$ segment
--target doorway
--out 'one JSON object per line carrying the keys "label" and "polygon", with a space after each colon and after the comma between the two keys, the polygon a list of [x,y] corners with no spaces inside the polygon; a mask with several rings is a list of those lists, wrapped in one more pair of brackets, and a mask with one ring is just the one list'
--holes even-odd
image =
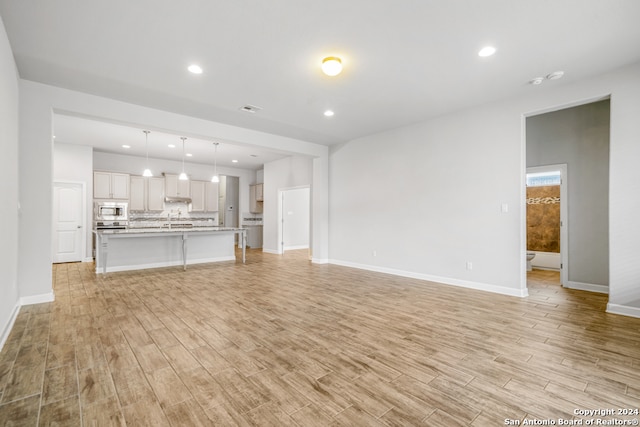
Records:
{"label": "doorway", "polygon": [[[524,117],[525,141],[525,163],[528,168],[562,164],[566,165],[564,172],[565,195],[561,195],[561,204],[565,206],[563,222],[566,237],[562,238],[562,287],[607,293],[609,284],[609,149],[610,127],[610,102],[609,97],[566,107],[533,113]],[[526,251],[522,255],[522,264],[526,263]],[[526,237],[526,222],[522,229]]]}
{"label": "doorway", "polygon": [[310,245],[310,187],[301,187],[299,188],[285,189],[279,191],[279,202],[280,252],[282,255],[288,250],[309,249]]}
{"label": "doorway", "polygon": [[535,257],[530,262],[538,269],[556,270],[560,271],[560,283],[563,287],[567,283],[569,266],[568,251],[568,220],[567,209],[568,205],[567,190],[568,180],[566,164],[560,164],[527,168],[526,182],[527,186],[527,253],[535,253]]}
{"label": "doorway", "polygon": [[85,183],[63,182],[54,182],[53,195],[53,213],[52,217],[53,223],[52,255],[53,263],[78,262],[84,260],[84,252],[86,247],[85,200]]}

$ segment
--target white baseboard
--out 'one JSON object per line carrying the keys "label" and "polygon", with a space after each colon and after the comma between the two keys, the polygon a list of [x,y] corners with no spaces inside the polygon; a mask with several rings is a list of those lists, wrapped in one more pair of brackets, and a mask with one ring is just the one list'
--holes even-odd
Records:
{"label": "white baseboard", "polygon": [[35,295],[31,296],[23,297],[20,298],[19,302],[21,306],[51,302],[55,300],[55,296],[53,290],[51,292],[44,294]]}
{"label": "white baseboard", "polygon": [[307,249],[310,247],[307,245],[300,245],[298,246],[285,246],[284,249],[285,251],[290,250],[294,250]]}
{"label": "white baseboard", "polygon": [[86,263],[94,262],[94,258],[92,257],[87,257],[82,260],[82,262],[88,262]]}
{"label": "white baseboard", "polygon": [[566,288],[593,292],[607,294],[609,293],[609,287],[605,285],[592,284],[572,281],[568,281],[567,283],[563,285]]}
{"label": "white baseboard", "polygon": [[[107,267],[106,272],[113,272],[128,271],[176,266],[183,266],[183,261],[175,261],[173,262],[167,262],[143,264],[139,265],[123,266]],[[214,258],[198,259],[188,260],[187,265],[228,261],[235,261],[237,257],[233,256],[220,257]],[[96,274],[100,274],[103,273],[103,268],[96,268]]]}
{"label": "white baseboard", "polygon": [[0,332],[0,351],[2,351],[4,345],[10,334],[18,314],[21,306],[18,301],[14,307],[11,314],[9,319]]}
{"label": "white baseboard", "polygon": [[606,312],[609,313],[628,316],[638,318],[640,318],[640,308],[621,305],[608,303],[607,306]]}
{"label": "white baseboard", "polygon": [[281,254],[280,252],[276,250],[268,249],[263,248],[263,252],[266,253],[279,255]]}
{"label": "white baseboard", "polygon": [[314,258],[312,257],[311,259],[312,263],[317,264],[327,264],[329,263],[329,259],[324,259]]}
{"label": "white baseboard", "polygon": [[528,289],[517,289],[476,282],[430,275],[369,265],[361,264],[338,260],[329,260],[329,263],[349,267],[399,276],[440,283],[446,285],[452,285],[472,289],[496,293],[510,296],[521,297],[528,297]]}

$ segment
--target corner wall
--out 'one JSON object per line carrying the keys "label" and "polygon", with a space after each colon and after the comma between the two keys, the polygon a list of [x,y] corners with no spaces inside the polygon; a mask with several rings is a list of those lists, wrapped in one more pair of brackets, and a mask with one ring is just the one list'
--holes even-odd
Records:
{"label": "corner wall", "polygon": [[[640,231],[636,218],[640,208],[639,188],[640,170],[637,166],[640,152],[640,64],[634,64],[606,74],[570,84],[532,88],[530,95],[497,102],[454,113],[418,124],[363,138],[332,149],[330,157],[330,255],[333,262],[510,294],[526,294],[525,184],[524,117],[611,97],[609,216],[609,302],[608,311],[640,317]],[[466,268],[466,261],[472,261],[472,271]],[[508,212],[502,213],[502,204],[507,204]]]}
{"label": "corner wall", "polygon": [[17,272],[18,268],[18,238],[19,208],[18,198],[19,190],[18,167],[19,91],[17,69],[2,20],[0,18],[0,150],[1,154],[0,159],[0,195],[3,201],[3,207],[0,211],[0,234],[2,241],[0,248],[0,351],[7,338],[17,314],[19,306],[19,298]]}

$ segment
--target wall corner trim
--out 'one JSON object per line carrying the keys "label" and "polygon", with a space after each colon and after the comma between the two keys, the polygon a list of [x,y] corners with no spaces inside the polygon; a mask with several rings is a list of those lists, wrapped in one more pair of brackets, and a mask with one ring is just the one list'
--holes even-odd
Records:
{"label": "wall corner trim", "polygon": [[37,304],[41,303],[50,302],[55,301],[55,296],[53,290],[48,293],[35,295],[31,296],[21,297],[19,301],[19,306]]}
{"label": "wall corner trim", "polygon": [[17,302],[13,309],[10,317],[8,321],[0,331],[0,351],[2,351],[3,347],[11,332],[16,319],[19,313],[21,305]]}
{"label": "wall corner trim", "polygon": [[607,305],[606,312],[608,313],[627,316],[631,317],[640,318],[640,308],[622,305],[608,303]]}
{"label": "wall corner trim", "polygon": [[330,259],[328,263],[342,266],[389,274],[404,277],[433,282],[444,285],[449,285],[489,292],[505,295],[523,298],[528,296],[528,292],[527,288],[521,289],[510,288],[483,283],[443,277],[407,271],[381,267]]}

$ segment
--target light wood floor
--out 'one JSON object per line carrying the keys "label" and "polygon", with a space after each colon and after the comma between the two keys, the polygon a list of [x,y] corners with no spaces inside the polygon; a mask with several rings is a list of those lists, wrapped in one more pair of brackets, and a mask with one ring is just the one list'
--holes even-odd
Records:
{"label": "light wood floor", "polygon": [[[0,357],[0,425],[98,425],[335,426],[422,425],[445,426],[506,426],[506,419],[573,419],[575,409],[640,408],[640,320],[605,313],[606,295],[560,288],[557,273],[532,272],[528,298],[515,298],[330,265],[312,265],[302,251],[279,256],[249,250],[247,265],[232,262],[177,268],[117,273],[98,278],[86,262],[53,266],[56,302],[23,307]],[[574,418],[605,418],[585,415]]]}

